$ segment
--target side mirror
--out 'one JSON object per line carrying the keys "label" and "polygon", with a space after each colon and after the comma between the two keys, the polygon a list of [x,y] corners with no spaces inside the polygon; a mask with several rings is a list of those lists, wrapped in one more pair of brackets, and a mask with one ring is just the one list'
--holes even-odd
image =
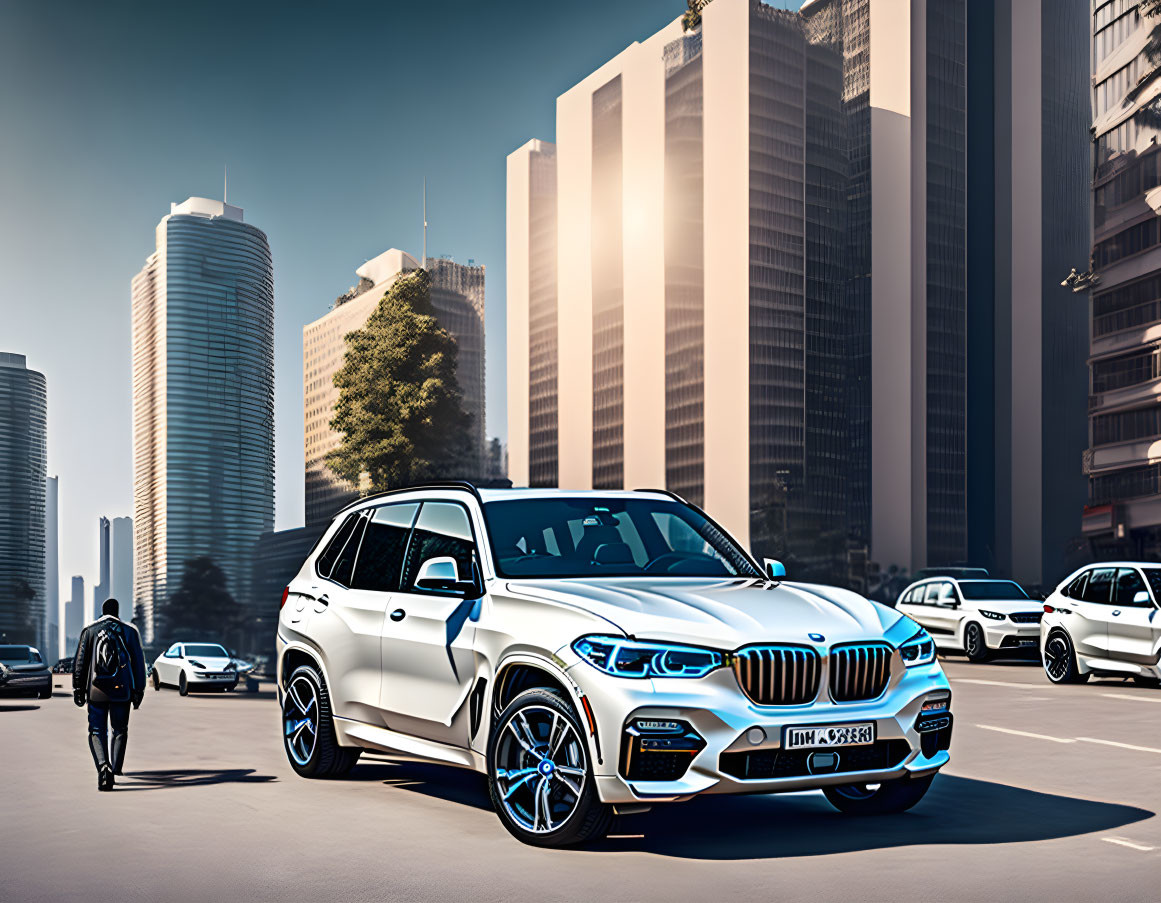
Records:
{"label": "side mirror", "polygon": [[449,556],[441,556],[426,560],[420,567],[415,583],[416,588],[425,590],[468,595],[476,588],[473,581],[460,579],[455,559]]}
{"label": "side mirror", "polygon": [[1133,605],[1149,605],[1151,600],[1147,591],[1141,590],[1136,593],[1133,598]]}
{"label": "side mirror", "polygon": [[774,559],[766,558],[762,560],[767,576],[772,580],[781,580],[786,578],[786,569],[782,562]]}

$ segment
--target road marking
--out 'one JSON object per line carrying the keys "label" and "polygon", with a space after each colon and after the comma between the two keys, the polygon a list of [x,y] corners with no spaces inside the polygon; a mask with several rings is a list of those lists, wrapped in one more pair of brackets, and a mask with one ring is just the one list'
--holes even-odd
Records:
{"label": "road marking", "polygon": [[1147,702],[1152,703],[1161,703],[1161,699],[1157,698],[1150,698],[1146,696],[1120,693],[1103,693],[1102,695],[1109,698],[1113,698]]}
{"label": "road marking", "polygon": [[1070,744],[1077,741],[1074,739],[1069,739],[1054,737],[1046,735],[1005,728],[996,726],[977,724],[976,727],[984,729],[1013,735],[1050,741],[1065,744]]}
{"label": "road marking", "polygon": [[954,683],[963,683],[994,686],[1010,687],[1023,689],[1036,688],[1043,688],[1040,684],[1023,683],[1009,682],[967,678],[953,678],[949,678]]}
{"label": "road marking", "polygon": [[1102,840],[1109,843],[1126,847],[1137,851],[1146,852],[1154,851],[1155,847],[1140,844],[1120,838],[1112,837],[1104,837]]}
{"label": "road marking", "polygon": [[1161,749],[1123,743],[1095,738],[1079,737],[1079,741],[1089,742],[1131,750],[1161,754]]}

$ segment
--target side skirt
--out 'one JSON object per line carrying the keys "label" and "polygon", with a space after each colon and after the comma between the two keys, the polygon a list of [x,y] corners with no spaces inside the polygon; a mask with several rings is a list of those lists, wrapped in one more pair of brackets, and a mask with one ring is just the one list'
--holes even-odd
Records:
{"label": "side skirt", "polygon": [[353,746],[416,757],[425,760],[467,768],[486,774],[486,758],[474,750],[460,748],[419,738],[351,719],[335,716],[334,723],[339,744],[343,746]]}

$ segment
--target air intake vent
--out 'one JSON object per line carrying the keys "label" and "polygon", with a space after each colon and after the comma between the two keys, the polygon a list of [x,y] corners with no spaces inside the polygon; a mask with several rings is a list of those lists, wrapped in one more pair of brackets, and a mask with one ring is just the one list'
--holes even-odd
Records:
{"label": "air intake vent", "polygon": [[1040,623],[1044,612],[1040,612],[1036,612],[1014,613],[1009,615],[1010,619],[1016,623]]}
{"label": "air intake vent", "polygon": [[760,705],[801,705],[812,701],[817,696],[821,670],[821,661],[817,652],[810,647],[771,646],[767,647],[751,647],[738,651],[733,658],[733,668],[740,687],[751,700]]}
{"label": "air intake vent", "polygon": [[845,702],[875,699],[883,693],[889,681],[892,651],[885,643],[847,645],[833,648],[830,653],[830,686],[831,698],[837,702]]}

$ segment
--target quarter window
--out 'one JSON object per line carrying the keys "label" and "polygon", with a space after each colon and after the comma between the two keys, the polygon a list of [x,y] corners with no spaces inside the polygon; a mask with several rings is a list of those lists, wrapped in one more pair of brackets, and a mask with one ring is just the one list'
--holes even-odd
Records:
{"label": "quarter window", "polygon": [[384,505],[374,510],[365,528],[351,584],[354,589],[391,592],[399,590],[401,572],[409,534],[419,507],[417,503]]}
{"label": "quarter window", "polygon": [[355,513],[348,516],[319,556],[316,563],[316,568],[319,575],[325,578],[329,578],[336,562],[347,544],[361,517],[361,513]]}
{"label": "quarter window", "polygon": [[475,545],[467,511],[461,504],[446,502],[424,502],[415,525],[406,557],[403,585],[408,592],[425,592],[414,587],[422,563],[432,558],[449,556],[455,559],[460,580],[473,580],[476,574]]}
{"label": "quarter window", "polygon": [[1064,591],[1064,595],[1076,599],[1083,599],[1083,595],[1089,574],[1086,570],[1078,576],[1068,585]]}

